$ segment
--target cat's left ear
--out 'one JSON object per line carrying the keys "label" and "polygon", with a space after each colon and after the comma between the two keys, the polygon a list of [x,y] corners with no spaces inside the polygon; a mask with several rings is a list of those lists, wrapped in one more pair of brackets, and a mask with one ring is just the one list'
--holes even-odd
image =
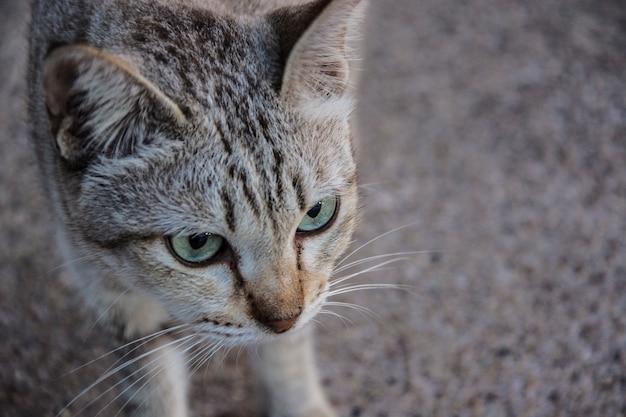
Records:
{"label": "cat's left ear", "polygon": [[278,35],[281,48],[284,70],[280,90],[281,98],[293,105],[315,105],[330,99],[344,96],[349,84],[350,37],[357,33],[362,23],[366,0],[318,0],[299,7],[290,7],[281,9],[269,16],[269,21]]}

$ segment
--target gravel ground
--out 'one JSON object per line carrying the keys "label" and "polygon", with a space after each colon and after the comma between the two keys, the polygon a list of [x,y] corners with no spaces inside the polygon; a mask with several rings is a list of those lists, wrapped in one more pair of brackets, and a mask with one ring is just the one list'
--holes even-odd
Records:
{"label": "gravel ground", "polygon": [[[347,294],[343,300],[368,307],[375,315],[339,310],[348,320],[322,316],[317,339],[324,383],[341,417],[563,416],[617,416],[626,414],[626,6],[619,0],[473,0],[397,0],[386,2],[374,0],[367,25],[358,121],[363,213],[357,244],[404,225],[366,247],[359,256],[420,250],[405,262],[362,277],[363,282],[410,284],[411,291],[376,291]],[[47,205],[40,193],[28,141],[24,107],[25,38],[28,7],[23,0],[3,0],[0,4],[0,374],[0,416],[52,416],[111,364],[104,359],[75,370],[113,348],[92,326],[95,320],[85,312],[66,280],[53,240]],[[254,416],[255,388],[244,354],[236,351],[218,358],[196,375],[192,403],[197,416]],[[117,394],[108,392],[80,415],[92,415]],[[93,400],[106,389],[101,386],[87,397]],[[63,416],[76,415],[81,406]]]}

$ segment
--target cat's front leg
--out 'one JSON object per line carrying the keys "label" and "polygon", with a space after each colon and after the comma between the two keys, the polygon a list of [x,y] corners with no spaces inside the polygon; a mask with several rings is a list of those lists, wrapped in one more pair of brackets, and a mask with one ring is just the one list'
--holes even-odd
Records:
{"label": "cat's front leg", "polygon": [[[102,314],[103,321],[108,323],[107,329],[122,348],[115,350],[119,357],[118,361],[113,365],[121,381],[122,398],[129,415],[137,417],[189,417],[187,396],[188,372],[185,363],[184,347],[188,347],[193,340],[191,335],[185,335],[176,330],[182,326],[170,327],[165,324],[169,322],[169,315],[150,299],[128,291],[120,295],[113,291],[99,291],[98,302],[104,305],[114,305]],[[116,415],[115,411],[109,415]]]}
{"label": "cat's front leg", "polygon": [[138,417],[188,417],[187,394],[187,382],[188,378],[183,355],[176,346],[178,344],[176,340],[167,336],[160,336],[137,348],[131,347],[127,349],[123,361],[130,364],[120,373],[125,382],[122,386],[128,407],[132,409],[131,415]]}
{"label": "cat's front leg", "polygon": [[312,328],[310,327],[292,335],[286,335],[275,341],[261,345],[251,353],[253,364],[263,388],[263,401],[267,417],[336,417],[323,392],[316,369],[312,344]]}

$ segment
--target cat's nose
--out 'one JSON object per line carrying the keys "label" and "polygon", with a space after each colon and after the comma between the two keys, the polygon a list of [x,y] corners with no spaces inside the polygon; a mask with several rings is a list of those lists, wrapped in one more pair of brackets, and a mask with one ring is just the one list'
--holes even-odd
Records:
{"label": "cat's nose", "polygon": [[281,333],[285,332],[293,327],[299,316],[299,314],[290,318],[277,320],[266,321],[263,323],[276,333]]}

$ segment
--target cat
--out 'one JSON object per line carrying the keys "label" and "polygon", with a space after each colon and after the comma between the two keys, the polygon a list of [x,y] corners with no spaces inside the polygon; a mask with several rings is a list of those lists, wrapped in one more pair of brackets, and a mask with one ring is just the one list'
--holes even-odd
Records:
{"label": "cat", "polygon": [[50,206],[56,220],[58,244],[70,275],[103,329],[123,347],[122,364],[111,371],[126,374],[127,396],[139,415],[155,417],[182,417],[190,414],[187,398],[188,372],[184,353],[204,343],[208,353],[225,346],[241,345],[256,346],[252,361],[264,391],[264,413],[273,417],[329,417],[335,415],[319,384],[311,343],[311,323],[328,296],[332,269],[350,241],[357,217],[357,172],[349,120],[354,99],[349,76],[350,37],[361,24],[366,0],[317,0],[308,3],[199,0],[103,0],[35,0],[32,7],[28,84],[31,135]]}

